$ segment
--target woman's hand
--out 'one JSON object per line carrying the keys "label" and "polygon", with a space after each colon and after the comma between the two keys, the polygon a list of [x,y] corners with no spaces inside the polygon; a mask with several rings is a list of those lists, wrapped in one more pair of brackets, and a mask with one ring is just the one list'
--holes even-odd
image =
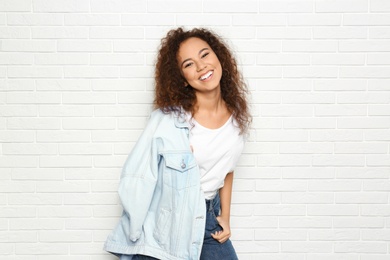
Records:
{"label": "woman's hand", "polygon": [[212,237],[219,242],[222,243],[226,242],[230,237],[231,235],[230,225],[229,221],[225,219],[221,216],[219,216],[218,215],[217,220],[222,229],[221,231],[218,231],[213,234],[211,234]]}

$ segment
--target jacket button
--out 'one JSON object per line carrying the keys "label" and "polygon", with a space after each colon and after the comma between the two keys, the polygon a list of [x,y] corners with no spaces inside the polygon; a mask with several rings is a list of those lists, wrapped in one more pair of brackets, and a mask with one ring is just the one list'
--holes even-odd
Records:
{"label": "jacket button", "polygon": [[184,169],[186,168],[186,163],[185,165],[184,160],[182,160],[181,164],[181,168]]}

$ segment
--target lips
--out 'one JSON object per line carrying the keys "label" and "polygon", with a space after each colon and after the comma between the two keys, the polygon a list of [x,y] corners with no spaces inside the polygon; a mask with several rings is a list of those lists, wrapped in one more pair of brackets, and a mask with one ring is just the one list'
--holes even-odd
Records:
{"label": "lips", "polygon": [[206,80],[212,76],[213,75],[213,71],[208,71],[208,72],[202,75],[199,79],[202,81]]}

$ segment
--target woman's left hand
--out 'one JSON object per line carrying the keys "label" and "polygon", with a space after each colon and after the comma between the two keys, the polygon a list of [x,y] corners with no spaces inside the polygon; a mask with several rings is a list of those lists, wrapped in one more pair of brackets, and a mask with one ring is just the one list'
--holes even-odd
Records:
{"label": "woman's left hand", "polygon": [[222,230],[211,234],[212,237],[219,242],[222,243],[226,242],[230,237],[231,236],[230,225],[229,221],[218,215],[217,220],[219,224],[222,228]]}

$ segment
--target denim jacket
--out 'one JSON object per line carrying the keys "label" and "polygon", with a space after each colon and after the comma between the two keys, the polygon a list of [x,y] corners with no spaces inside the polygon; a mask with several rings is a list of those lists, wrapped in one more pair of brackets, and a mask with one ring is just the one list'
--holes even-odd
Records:
{"label": "denim jacket", "polygon": [[185,259],[199,259],[203,242],[206,212],[204,195],[201,189],[200,182],[199,169],[191,150],[188,137],[189,131],[189,123],[178,113],[164,113],[160,110],[154,110],[147,125],[127,159],[123,167],[118,192],[123,208],[123,212],[119,223],[107,239],[104,246],[105,250],[118,256],[122,255],[143,254],[160,259],[174,260]]}

